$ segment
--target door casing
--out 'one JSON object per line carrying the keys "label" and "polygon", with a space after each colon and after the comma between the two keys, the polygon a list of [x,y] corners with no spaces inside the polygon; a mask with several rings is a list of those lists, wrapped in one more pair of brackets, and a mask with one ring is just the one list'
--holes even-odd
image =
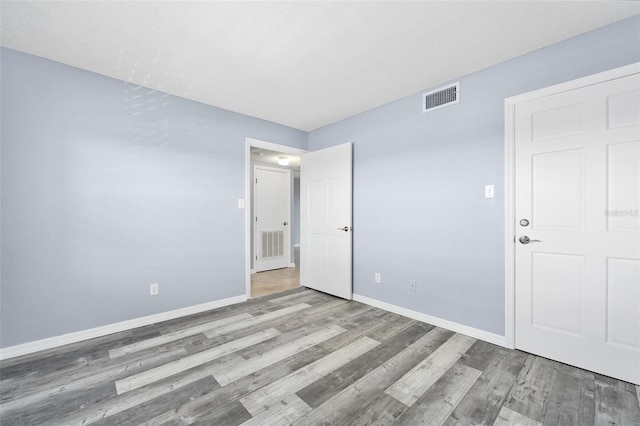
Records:
{"label": "door casing", "polygon": [[640,72],[640,62],[551,86],[505,99],[505,237],[505,347],[515,349],[515,238],[516,234],[515,199],[515,109],[517,104],[583,87],[626,76]]}
{"label": "door casing", "polygon": [[301,149],[288,146],[246,137],[245,140],[245,194],[244,196],[245,204],[245,288],[246,298],[249,299],[251,292],[251,240],[253,237],[251,232],[252,210],[252,204],[251,189],[252,185],[251,170],[251,149],[252,147],[281,152],[285,154],[300,156],[308,151]]}

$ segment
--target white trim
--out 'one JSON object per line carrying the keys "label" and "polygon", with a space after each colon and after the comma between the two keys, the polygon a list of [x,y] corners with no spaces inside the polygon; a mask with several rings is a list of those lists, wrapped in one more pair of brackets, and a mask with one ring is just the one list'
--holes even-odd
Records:
{"label": "white trim", "polygon": [[514,164],[514,145],[513,147],[514,133],[515,105],[510,105],[505,101],[505,184],[504,192],[505,196],[505,299],[505,347],[515,349],[515,331],[514,327],[515,313],[515,299],[515,230],[514,226],[515,220],[515,208],[514,203],[515,199]]}
{"label": "white trim", "polygon": [[602,72],[561,83],[510,97],[505,99],[505,103],[515,104],[528,101],[556,94],[573,90],[607,81],[632,75],[640,72],[640,62]]}
{"label": "white trim", "polygon": [[281,152],[285,154],[289,154],[293,155],[300,156],[308,152],[307,150],[279,144],[246,137],[245,140],[246,146],[260,148],[273,151]]}
{"label": "white trim", "polygon": [[504,346],[505,338],[499,335],[444,319],[432,316],[395,305],[384,302],[354,293],[353,300],[359,302],[394,313],[459,333],[497,345]]}
{"label": "white trim", "polygon": [[251,195],[251,148],[254,147],[300,156],[309,151],[284,145],[277,144],[246,137],[245,140],[245,200],[247,200],[247,204],[245,208],[245,289],[247,299],[250,298],[251,284],[251,237],[251,208],[252,204]]}
{"label": "white trim", "polygon": [[248,298],[244,295],[227,298],[160,313],[124,321],[112,324],[39,340],[25,343],[0,349],[0,360],[12,358],[36,352],[107,335],[182,317],[207,311],[234,304],[244,302]]}
{"label": "white trim", "polygon": [[295,268],[296,266],[297,265],[293,262],[290,262],[288,267],[291,268]]}
{"label": "white trim", "polygon": [[505,99],[505,346],[509,348],[515,348],[515,222],[515,159],[515,109],[517,104],[568,91],[635,74],[640,73],[640,62],[558,84],[511,97]]}
{"label": "white trim", "polygon": [[299,242],[298,244],[294,244],[294,247],[299,248],[300,246]]}

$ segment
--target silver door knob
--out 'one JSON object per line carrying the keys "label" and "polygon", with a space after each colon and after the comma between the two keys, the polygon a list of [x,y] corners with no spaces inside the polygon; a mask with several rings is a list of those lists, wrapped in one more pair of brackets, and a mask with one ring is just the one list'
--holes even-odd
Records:
{"label": "silver door knob", "polygon": [[535,242],[541,242],[541,240],[533,239],[531,239],[527,236],[521,236],[519,239],[520,243],[525,244],[527,244]]}
{"label": "silver door knob", "polygon": [[345,226],[341,228],[338,228],[336,229],[341,230],[345,232],[348,232],[350,228],[347,226]]}

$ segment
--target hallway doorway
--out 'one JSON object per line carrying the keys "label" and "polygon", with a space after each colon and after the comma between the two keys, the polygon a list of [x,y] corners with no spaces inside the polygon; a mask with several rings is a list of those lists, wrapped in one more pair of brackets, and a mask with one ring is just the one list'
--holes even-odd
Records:
{"label": "hallway doorway", "polygon": [[[300,287],[300,232],[299,228],[300,220],[300,156],[307,151],[299,149],[258,140],[246,138],[245,162],[246,182],[246,226],[245,230],[246,246],[246,292],[247,298],[254,298],[295,288]],[[273,168],[290,171],[290,197],[289,201],[290,219],[285,219],[287,232],[282,234],[287,237],[288,248],[284,254],[288,261],[288,265],[279,269],[269,268],[262,268],[257,259],[265,249],[263,239],[257,239],[260,231],[257,221],[258,200],[254,199],[254,185],[256,177],[254,172],[255,166],[263,168]]]}

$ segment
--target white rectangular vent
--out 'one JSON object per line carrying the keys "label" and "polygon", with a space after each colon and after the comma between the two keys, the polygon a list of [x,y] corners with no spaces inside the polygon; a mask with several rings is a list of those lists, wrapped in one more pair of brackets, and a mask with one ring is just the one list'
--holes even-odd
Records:
{"label": "white rectangular vent", "polygon": [[261,233],[261,248],[260,259],[268,259],[278,257],[282,257],[284,254],[284,231],[267,231]]}
{"label": "white rectangular vent", "polygon": [[446,106],[453,104],[458,103],[460,95],[459,90],[459,82],[427,92],[423,94],[423,112],[431,111]]}

